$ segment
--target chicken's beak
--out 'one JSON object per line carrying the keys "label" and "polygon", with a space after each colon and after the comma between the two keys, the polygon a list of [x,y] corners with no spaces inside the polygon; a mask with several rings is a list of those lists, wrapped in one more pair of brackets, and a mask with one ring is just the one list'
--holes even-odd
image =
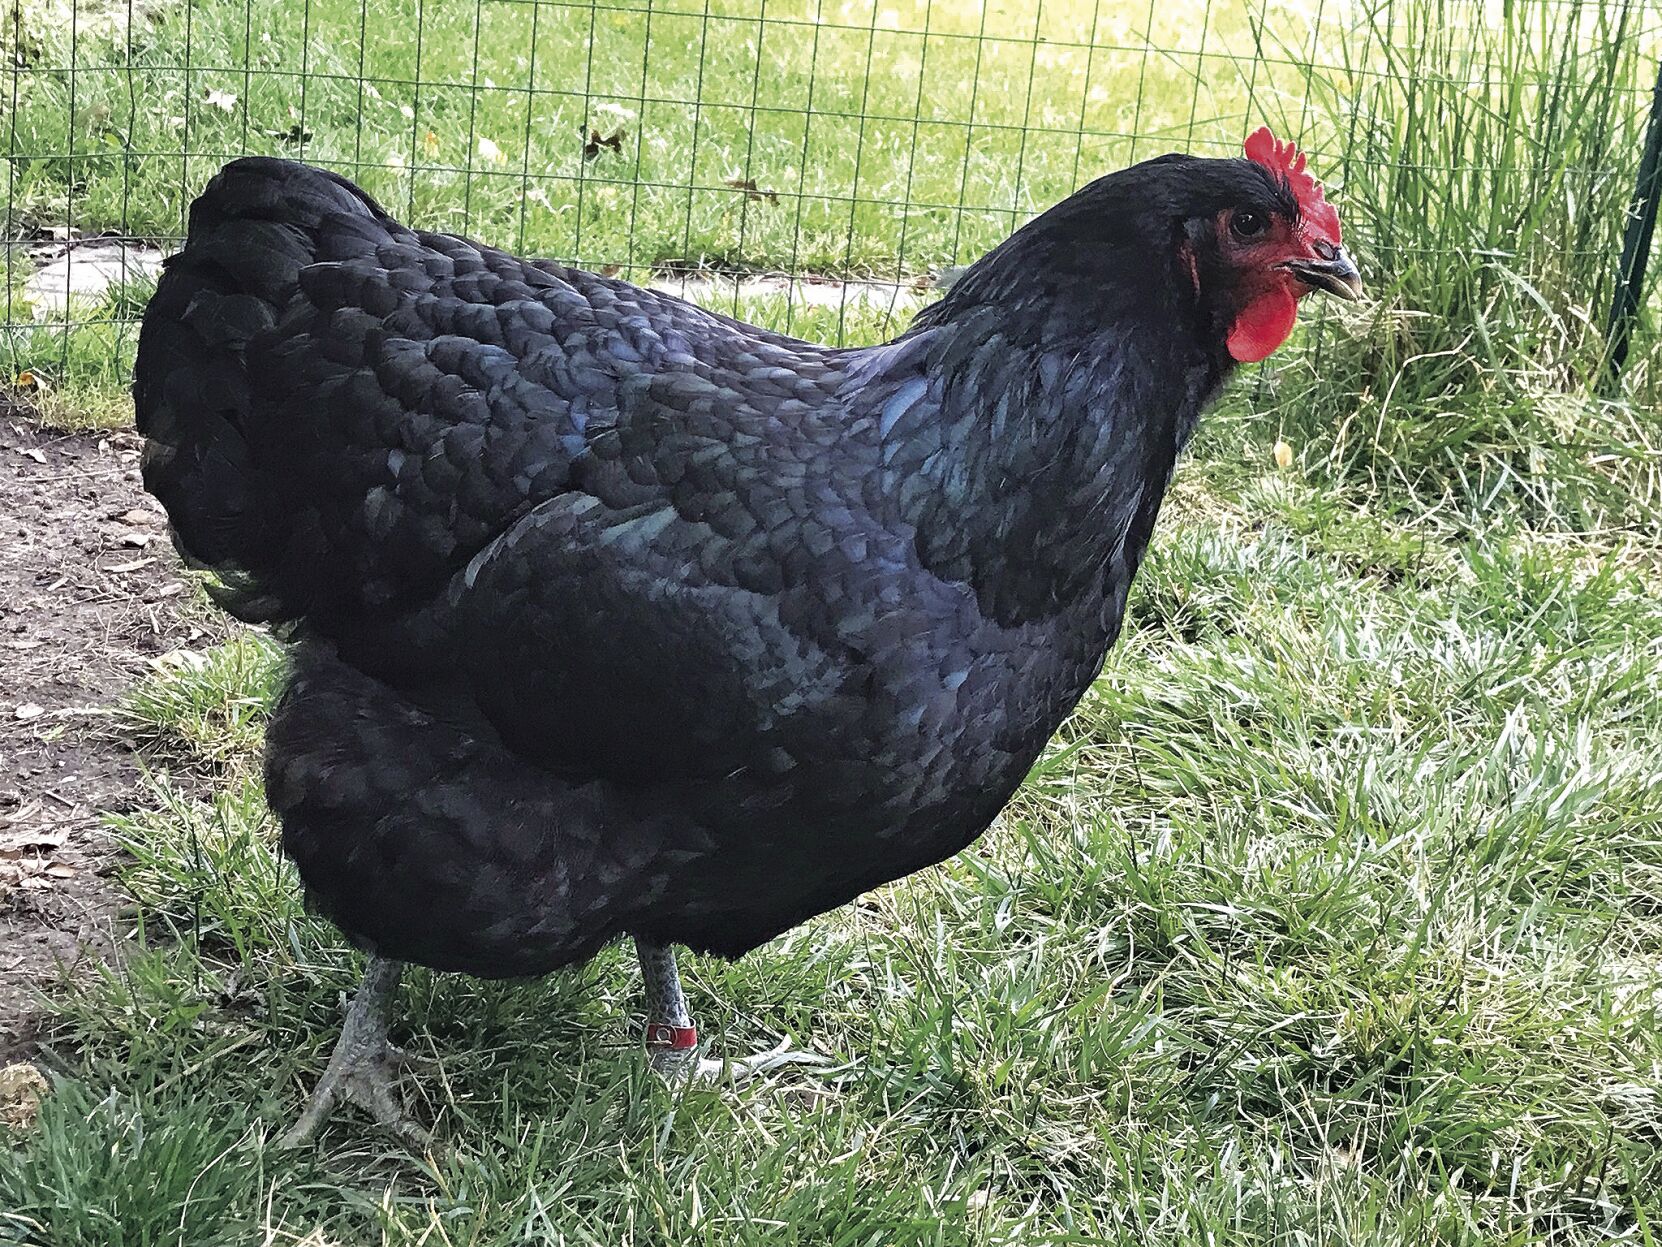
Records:
{"label": "chicken's beak", "polygon": [[1286,260],[1281,265],[1309,287],[1322,290],[1348,301],[1356,301],[1363,297],[1364,291],[1359,272],[1354,263],[1342,247],[1335,247],[1331,258],[1303,257]]}

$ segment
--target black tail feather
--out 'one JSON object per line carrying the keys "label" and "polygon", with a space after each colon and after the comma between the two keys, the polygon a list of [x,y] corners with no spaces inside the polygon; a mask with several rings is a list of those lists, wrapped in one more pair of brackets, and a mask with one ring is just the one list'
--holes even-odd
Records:
{"label": "black tail feather", "polygon": [[142,322],[134,386],[137,427],[147,440],[143,469],[145,485],[167,509],[179,549],[188,562],[215,570],[224,586],[215,596],[231,612],[251,621],[291,618],[304,613],[305,603],[283,600],[272,590],[268,574],[286,546],[288,520],[269,494],[269,476],[255,460],[253,422],[259,419],[257,385],[246,368],[249,343],[272,326],[296,295],[301,270],[319,258],[324,235],[384,236],[400,229],[367,195],[336,175],[283,160],[250,157],[227,164],[192,205],[185,248],[169,260]]}

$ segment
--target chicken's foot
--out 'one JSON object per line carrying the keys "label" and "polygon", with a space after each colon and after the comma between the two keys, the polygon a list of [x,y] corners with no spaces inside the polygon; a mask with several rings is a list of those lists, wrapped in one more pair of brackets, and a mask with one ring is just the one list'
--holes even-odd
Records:
{"label": "chicken's foot", "polygon": [[719,1058],[703,1055],[698,1046],[696,1030],[685,999],[672,947],[636,940],[647,1000],[646,1042],[653,1070],[670,1082],[725,1081],[741,1084],[763,1072],[788,1065],[821,1066],[833,1063],[822,1054],[794,1049],[788,1037],[772,1049],[738,1058]]}
{"label": "chicken's foot", "polygon": [[387,1013],[404,968],[401,962],[372,956],[347,1012],[342,1031],[326,1068],[299,1120],[278,1140],[278,1147],[296,1147],[308,1141],[329,1117],[340,1098],[360,1106],[408,1147],[420,1153],[431,1145],[431,1136],[408,1117],[395,1087],[401,1073],[419,1061],[387,1041]]}

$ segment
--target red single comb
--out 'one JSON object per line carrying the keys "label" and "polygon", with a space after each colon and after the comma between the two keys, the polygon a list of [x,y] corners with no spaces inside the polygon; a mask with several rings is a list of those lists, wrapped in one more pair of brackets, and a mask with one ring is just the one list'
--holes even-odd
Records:
{"label": "red single comb", "polygon": [[1244,150],[1246,157],[1285,179],[1297,201],[1306,229],[1337,247],[1341,240],[1339,219],[1336,211],[1324,198],[1322,186],[1306,170],[1306,157],[1292,141],[1281,143],[1266,125],[1251,134],[1245,141]]}

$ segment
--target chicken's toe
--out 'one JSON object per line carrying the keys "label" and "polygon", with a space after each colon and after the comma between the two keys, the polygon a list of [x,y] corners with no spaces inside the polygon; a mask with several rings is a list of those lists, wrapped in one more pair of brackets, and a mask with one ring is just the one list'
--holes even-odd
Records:
{"label": "chicken's toe", "polygon": [[653,1070],[672,1084],[696,1082],[742,1085],[763,1073],[788,1066],[823,1067],[834,1063],[831,1057],[816,1052],[794,1048],[788,1036],[772,1048],[748,1055],[730,1058],[707,1055],[696,1049],[656,1049],[651,1056]]}
{"label": "chicken's toe", "polygon": [[293,1148],[308,1142],[331,1115],[337,1103],[343,1100],[359,1107],[407,1146],[419,1152],[428,1150],[432,1142],[432,1136],[409,1117],[397,1088],[405,1056],[389,1046],[381,1051],[358,1054],[350,1064],[330,1068],[319,1083],[301,1116],[278,1140],[278,1147]]}
{"label": "chicken's toe", "polygon": [[390,1044],[386,1037],[386,1012],[402,971],[399,963],[374,957],[348,1009],[342,1031],[325,1070],[299,1119],[278,1139],[278,1147],[291,1148],[307,1143],[329,1118],[340,1099],[359,1106],[413,1151],[426,1152],[432,1143],[431,1135],[408,1117],[396,1088],[402,1071],[434,1064]]}

